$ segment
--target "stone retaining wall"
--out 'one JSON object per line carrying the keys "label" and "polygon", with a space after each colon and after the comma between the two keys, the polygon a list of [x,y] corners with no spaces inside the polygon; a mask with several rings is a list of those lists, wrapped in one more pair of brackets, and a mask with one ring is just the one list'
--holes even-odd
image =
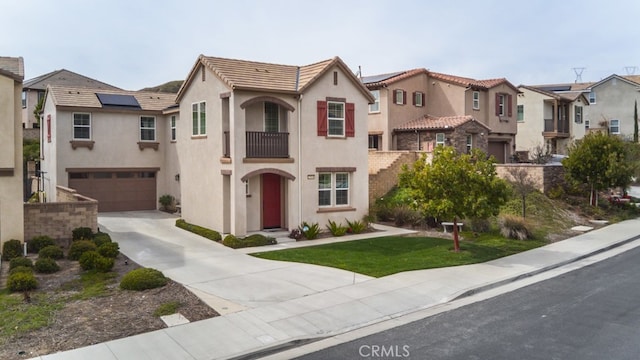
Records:
{"label": "stone retaining wall", "polygon": [[497,164],[496,169],[497,175],[501,178],[508,180],[512,179],[508,169],[517,168],[525,169],[528,172],[529,176],[536,185],[536,189],[546,194],[552,189],[562,185],[564,182],[564,167],[560,164]]}

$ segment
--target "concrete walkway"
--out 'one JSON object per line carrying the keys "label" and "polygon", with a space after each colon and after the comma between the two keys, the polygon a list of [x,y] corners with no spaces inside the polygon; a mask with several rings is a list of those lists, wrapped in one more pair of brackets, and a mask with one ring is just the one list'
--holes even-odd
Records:
{"label": "concrete walkway", "polygon": [[[160,213],[136,213],[100,215],[100,227],[120,243],[122,252],[140,264],[162,270],[168,276],[194,290],[216,309],[223,303],[231,307],[224,316],[164,329],[61,353],[42,356],[38,359],[222,359],[238,357],[301,340],[331,336],[408,314],[554,268],[607,250],[640,238],[640,219],[615,224],[537,249],[481,264],[407,272],[375,279],[344,271],[309,265],[274,262],[255,258],[221,246],[173,227],[174,217]],[[390,235],[386,231],[375,234]]]}

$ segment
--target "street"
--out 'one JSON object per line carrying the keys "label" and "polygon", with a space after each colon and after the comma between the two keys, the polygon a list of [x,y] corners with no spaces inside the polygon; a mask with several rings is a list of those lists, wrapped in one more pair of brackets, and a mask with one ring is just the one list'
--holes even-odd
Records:
{"label": "street", "polygon": [[306,360],[327,359],[522,359],[637,359],[640,352],[640,248],[636,248],[612,258],[518,290],[405,325],[297,358]]}

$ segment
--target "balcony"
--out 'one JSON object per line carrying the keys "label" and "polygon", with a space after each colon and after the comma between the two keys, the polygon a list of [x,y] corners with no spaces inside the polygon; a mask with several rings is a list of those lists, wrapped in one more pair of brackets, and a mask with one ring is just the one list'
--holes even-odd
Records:
{"label": "balcony", "polygon": [[[246,158],[289,158],[289,133],[281,132],[246,132]],[[224,132],[223,137],[223,157],[230,158],[230,136],[229,132]]]}
{"label": "balcony", "polygon": [[556,124],[556,119],[544,119],[544,130],[542,135],[546,138],[566,138],[570,137],[569,128],[569,121],[565,119],[558,119]]}

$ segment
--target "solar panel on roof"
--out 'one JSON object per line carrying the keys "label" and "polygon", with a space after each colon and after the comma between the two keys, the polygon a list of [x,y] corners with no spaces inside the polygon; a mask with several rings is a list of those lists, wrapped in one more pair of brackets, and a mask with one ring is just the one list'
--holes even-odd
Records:
{"label": "solar panel on roof", "polygon": [[137,100],[133,95],[109,94],[96,93],[96,95],[103,106],[110,106],[131,108],[135,108],[140,109],[140,105]]}
{"label": "solar panel on roof", "polygon": [[567,91],[571,90],[571,85],[562,85],[560,86],[549,86],[537,87],[540,89],[544,91],[549,91],[553,92],[558,91]]}
{"label": "solar panel on roof", "polygon": [[365,84],[370,83],[374,83],[386,80],[387,79],[397,76],[404,73],[404,71],[400,71],[402,72],[398,72],[386,74],[377,75],[369,76],[362,77],[362,82]]}

